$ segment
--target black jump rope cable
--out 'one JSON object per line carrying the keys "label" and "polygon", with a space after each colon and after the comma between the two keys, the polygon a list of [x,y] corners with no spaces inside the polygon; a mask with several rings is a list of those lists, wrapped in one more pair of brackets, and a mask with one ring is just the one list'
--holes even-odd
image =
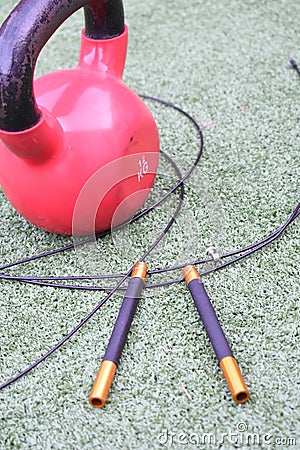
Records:
{"label": "black jump rope cable", "polygon": [[[38,285],[57,288],[100,291],[109,291],[103,299],[60,341],[46,353],[33,363],[19,373],[0,385],[0,390],[8,386],[22,377],[48,358],[74,335],[118,290],[124,290],[123,284],[128,278],[132,272],[133,266],[125,273],[117,273],[108,275],[82,276],[16,276],[3,273],[4,270],[36,260],[49,257],[84,245],[94,240],[95,236],[91,236],[66,246],[0,266],[0,280],[9,280]],[[185,192],[184,184],[197,166],[203,153],[203,136],[198,122],[184,110],[170,102],[154,97],[146,95],[141,95],[143,99],[151,100],[172,108],[188,118],[196,129],[199,139],[199,146],[196,158],[189,170],[183,176],[173,159],[161,150],[161,153],[172,166],[178,178],[177,182],[171,189],[152,205],[138,213],[132,218],[116,229],[120,229],[138,220],[150,212],[154,210],[176,191],[180,192],[176,208],[171,218],[163,230],[139,259],[141,263],[155,249],[174,224],[180,212],[184,199]],[[241,249],[234,250],[219,256],[217,265],[200,273],[201,276],[218,271],[249,256],[275,241],[300,214],[300,204],[299,202],[285,223],[272,233],[263,239]],[[96,286],[54,283],[54,281],[89,280],[106,280],[109,279],[119,279],[114,287],[102,286]],[[195,266],[214,261],[214,258],[208,258],[174,266],[151,270],[146,273],[150,276],[170,272],[183,268],[189,265]],[[179,278],[156,283],[149,283],[144,286],[149,289],[182,282],[185,278]],[[300,71],[295,61],[289,61],[300,77]],[[101,238],[111,233],[111,230],[96,235],[96,240]],[[231,257],[233,259],[225,260]]]}

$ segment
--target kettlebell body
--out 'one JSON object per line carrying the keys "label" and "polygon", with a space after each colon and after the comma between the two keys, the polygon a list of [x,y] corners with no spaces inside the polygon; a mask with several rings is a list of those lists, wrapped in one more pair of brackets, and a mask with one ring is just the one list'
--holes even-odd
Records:
{"label": "kettlebell body", "polygon": [[[126,57],[128,31],[126,26],[117,36],[98,39],[90,38],[82,31],[80,55],[77,68],[57,71],[39,78],[33,84],[33,98],[38,117],[36,123],[24,129],[11,131],[3,128],[0,132],[0,182],[3,190],[10,202],[28,221],[45,230],[64,235],[97,233],[118,225],[132,216],[144,203],[154,182],[159,157],[159,138],[156,124],[150,112],[141,99],[121,81]],[[30,4],[25,0],[18,5]]]}

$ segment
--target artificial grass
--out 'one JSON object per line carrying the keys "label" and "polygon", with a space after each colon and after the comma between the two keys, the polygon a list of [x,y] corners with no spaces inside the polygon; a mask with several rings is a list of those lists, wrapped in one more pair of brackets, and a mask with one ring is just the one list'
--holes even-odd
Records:
{"label": "artificial grass", "polygon": [[[198,448],[270,448],[270,441],[279,448],[296,448],[300,446],[298,389],[299,385],[299,226],[296,221],[277,242],[249,259],[206,278],[204,282],[251,392],[251,400],[242,406],[234,404],[186,287],[182,284],[145,292],[137,312],[106,407],[102,410],[92,409],[86,401],[108,340],[122,297],[119,293],[64,347],[26,377],[0,392],[1,407],[0,449],[115,449]],[[188,183],[183,212],[168,237],[147,261],[152,268],[202,257],[209,242],[217,240],[222,252],[244,246],[265,236],[283,223],[299,200],[299,78],[288,62],[291,57],[299,60],[299,3],[290,1],[239,2],[235,1],[147,1],[127,0],[125,4],[126,20],[130,30],[129,48],[124,79],[135,91],[159,96],[182,106],[198,120],[204,131],[205,152],[195,177]],[[1,381],[5,381],[49,349],[90,311],[105,294],[94,292],[58,290],[5,281],[1,283],[0,311],[1,329]],[[11,270],[15,273],[56,275],[86,273],[92,269],[98,273],[126,270],[166,222],[176,203],[175,195],[166,205],[127,231],[99,242],[99,256],[90,268],[89,254],[71,252]],[[69,243],[71,239],[51,235],[33,227],[17,214],[1,193],[1,264]],[[163,149],[173,154],[183,173],[195,157],[197,144],[195,132],[183,118],[147,101],[158,123]],[[82,20],[81,10],[65,23],[46,46],[39,59],[36,75],[76,64]],[[163,160],[153,195],[154,199],[175,179]],[[16,2],[7,0],[0,8],[0,18],[4,19]],[[206,433],[214,436],[215,444],[200,444]],[[261,442],[255,443],[254,432]]]}

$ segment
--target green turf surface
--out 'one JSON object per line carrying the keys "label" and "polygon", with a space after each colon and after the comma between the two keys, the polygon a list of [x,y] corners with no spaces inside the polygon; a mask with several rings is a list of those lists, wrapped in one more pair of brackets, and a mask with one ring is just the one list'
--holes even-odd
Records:
{"label": "green turf surface", "polygon": [[[205,278],[205,284],[251,392],[251,400],[242,406],[234,404],[187,290],[183,284],[146,292],[139,306],[106,407],[98,411],[89,406],[87,399],[122,299],[121,294],[116,295],[60,350],[26,377],[0,392],[0,449],[48,449],[79,450],[86,449],[233,448],[300,448],[299,381],[299,223],[295,222],[277,242],[249,259]],[[182,214],[168,237],[147,261],[151,269],[202,257],[211,240],[218,243],[222,252],[242,247],[268,235],[285,221],[299,200],[299,113],[300,79],[289,63],[290,57],[300,61],[299,32],[300,3],[292,1],[189,1],[127,0],[124,5],[130,33],[125,81],[135,91],[165,98],[183,107],[199,121],[204,132],[205,150],[199,169],[187,187],[187,197]],[[23,369],[54,345],[104,297],[103,293],[59,290],[4,281],[1,285],[0,308],[1,383]],[[88,252],[67,253],[12,269],[11,274],[52,275],[125,271],[145,249],[160,227],[165,225],[176,204],[174,195],[168,203],[133,227],[100,243],[95,261],[91,263]],[[16,213],[1,193],[0,265],[72,242],[71,238],[58,237],[36,229]],[[186,171],[196,154],[197,142],[195,131],[179,114],[147,102],[157,120],[163,149],[174,156],[182,171]],[[80,10],[61,27],[39,56],[36,75],[76,64],[83,18]],[[154,199],[175,181],[172,172],[163,160],[153,194]],[[1,1],[0,17],[3,21],[17,1]]]}

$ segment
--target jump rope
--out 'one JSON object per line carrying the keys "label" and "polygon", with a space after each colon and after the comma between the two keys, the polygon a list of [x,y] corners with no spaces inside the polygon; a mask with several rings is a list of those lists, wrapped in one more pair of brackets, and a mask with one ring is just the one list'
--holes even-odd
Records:
{"label": "jump rope", "polygon": [[[110,340],[89,398],[89,402],[93,407],[102,408],[105,404],[133,318],[136,309],[143,289],[152,289],[179,283],[185,280],[212,345],[234,400],[238,403],[243,403],[247,401],[250,395],[214,310],[202,282],[201,277],[223,269],[251,255],[267,246],[280,237],[299,215],[300,211],[300,202],[296,206],[285,223],[268,236],[243,248],[218,255],[215,248],[211,248],[206,259],[199,259],[181,264],[150,270],[144,262],[149,255],[159,244],[174,224],[180,213],[185,196],[185,183],[190,177],[199,163],[202,155],[204,145],[202,132],[199,124],[189,113],[172,103],[156,97],[145,95],[139,95],[144,99],[156,102],[177,111],[188,119],[196,130],[199,141],[197,154],[195,160],[186,173],[182,175],[178,166],[170,156],[161,150],[161,154],[172,167],[176,174],[177,180],[173,187],[154,203],[137,214],[116,229],[120,229],[141,219],[162,204],[172,195],[179,191],[176,209],[167,224],[157,237],[134,265],[129,268],[126,273],[117,273],[102,275],[62,276],[39,276],[11,275],[3,271],[7,269],[72,250],[104,237],[111,233],[111,230],[80,240],[69,245],[0,266],[0,280],[7,280],[62,289],[93,291],[107,291],[106,296],[65,336],[53,347],[32,364],[0,385],[0,390],[10,385],[21,378],[48,358],[64,344],[87,323],[102,306],[118,291],[126,291]],[[180,269],[184,272],[182,277],[154,283],[146,282],[146,276],[152,277],[164,273],[168,274]],[[111,280],[115,281],[115,286],[94,286],[72,283],[86,280],[106,281]],[[214,261],[214,266],[200,272],[195,268]],[[300,71],[296,63],[293,59],[289,61],[300,77]],[[130,277],[127,288],[122,285]]]}

